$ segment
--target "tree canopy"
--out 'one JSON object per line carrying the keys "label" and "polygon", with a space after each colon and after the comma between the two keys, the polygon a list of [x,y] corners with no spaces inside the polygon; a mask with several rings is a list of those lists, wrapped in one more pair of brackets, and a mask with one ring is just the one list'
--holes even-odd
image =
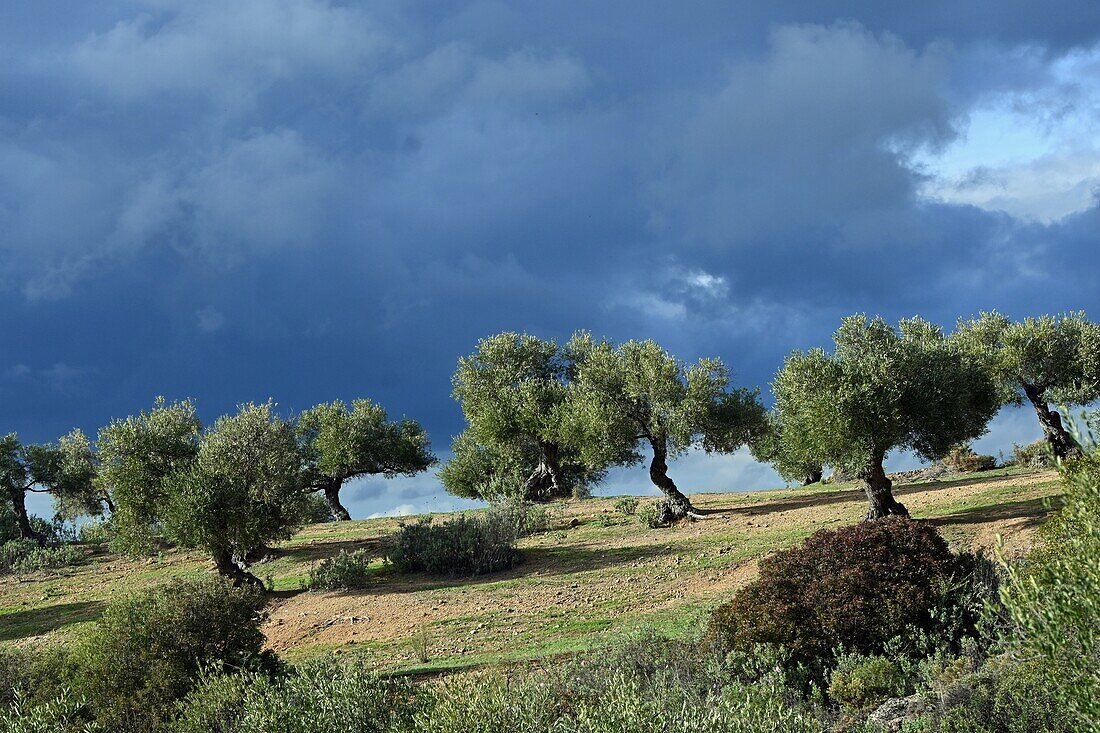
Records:
{"label": "tree canopy", "polygon": [[439,474],[447,489],[459,495],[486,498],[486,493],[521,493],[525,498],[542,501],[571,496],[577,486],[593,483],[601,479],[608,464],[580,462],[575,449],[563,444],[561,437],[562,410],[568,393],[573,364],[555,343],[527,334],[508,332],[480,340],[474,353],[460,359],[452,381],[454,398],[460,402],[469,427],[453,443],[454,458]]}
{"label": "tree canopy", "polygon": [[845,318],[834,336],[835,350],[831,354],[819,349],[789,354],[773,385],[782,439],[796,456],[808,452],[829,465],[856,473],[864,482],[869,503],[868,520],[892,514],[908,516],[907,509],[895,500],[882,463],[890,450],[911,450],[931,461],[944,456],[951,446],[981,436],[1000,403],[995,385],[981,362],[955,346],[936,325],[919,319],[902,320],[896,329],[882,319],[857,315]]}
{"label": "tree canopy", "polygon": [[366,399],[354,400],[350,408],[342,401],[320,404],[302,413],[297,421],[296,428],[304,464],[304,483],[310,489],[322,492],[337,520],[350,520],[350,514],[340,501],[339,491],[347,480],[363,475],[381,475],[388,478],[400,475],[412,476],[428,468],[436,462],[427,434],[417,422],[412,420],[390,421],[382,407]]}
{"label": "tree canopy", "polygon": [[302,467],[294,426],[276,415],[271,402],[261,404],[243,404],[235,415],[221,417],[201,436],[195,458],[188,467],[168,475],[165,480],[164,527],[169,538],[182,546],[200,548],[210,553],[219,571],[238,582],[259,583],[245,568],[245,557],[272,541],[289,538],[302,522],[306,495],[301,484]]}
{"label": "tree canopy", "polygon": [[70,519],[84,515],[98,515],[104,511],[103,502],[93,483],[96,473],[95,457],[88,440],[80,430],[74,430],[54,444],[23,444],[15,433],[0,438],[0,481],[15,518],[21,537],[43,543],[44,537],[31,526],[26,504],[26,493],[46,493],[52,497],[56,515],[61,518]]}
{"label": "tree canopy", "polygon": [[191,401],[169,402],[159,397],[150,411],[113,421],[98,432],[97,443],[100,465],[96,483],[100,491],[113,502],[115,522],[120,546],[130,551],[139,552],[151,549],[153,537],[159,532],[167,490],[166,481],[171,476],[190,467],[198,452],[202,426]]}
{"label": "tree canopy", "polygon": [[1033,407],[1049,444],[1056,456],[1064,457],[1078,452],[1058,413],[1050,408],[1051,404],[1067,406],[1084,405],[1100,398],[1100,324],[1089,321],[1082,311],[1059,316],[1043,316],[1014,322],[994,310],[980,314],[978,318],[960,321],[954,338],[962,348],[981,359],[986,365],[999,387],[1003,404],[1023,404],[1025,398]]}
{"label": "tree canopy", "polygon": [[564,350],[576,364],[572,388],[568,393],[561,425],[566,442],[577,449],[582,460],[589,466],[630,465],[644,460],[639,448],[647,445],[651,450],[650,479],[665,495],[660,516],[664,522],[696,513],[690,502],[668,475],[667,461],[698,445],[707,451],[730,452],[748,443],[752,436],[764,427],[764,413],[756,390],[730,387],[730,374],[720,359],[702,359],[691,366],[680,361],[652,341],[628,341],[618,345],[583,332],[576,334]]}
{"label": "tree canopy", "polygon": [[750,441],[750,450],[753,457],[758,461],[772,464],[776,471],[784,480],[808,485],[821,481],[823,470],[823,461],[814,452],[813,446],[802,440],[800,435],[788,432],[785,436],[780,416],[776,410],[768,412],[766,424]]}

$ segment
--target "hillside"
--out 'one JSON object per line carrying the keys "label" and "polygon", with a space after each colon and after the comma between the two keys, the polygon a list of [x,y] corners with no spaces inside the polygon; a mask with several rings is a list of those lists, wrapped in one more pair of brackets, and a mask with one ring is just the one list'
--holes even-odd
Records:
{"label": "hillside", "polygon": [[[633,517],[614,512],[615,499],[599,499],[556,506],[552,532],[522,540],[523,562],[511,571],[473,579],[393,575],[379,563],[376,583],[362,591],[314,593],[299,590],[312,564],[343,549],[369,548],[381,555],[384,539],[399,520],[384,519],[309,526],[279,548],[274,558],[257,565],[254,572],[271,581],[276,589],[265,628],[269,646],[291,660],[325,653],[360,658],[370,665],[393,671],[430,671],[541,658],[597,646],[605,639],[643,626],[686,634],[700,617],[755,574],[755,560],[821,529],[859,521],[866,507],[862,489],[844,484],[746,493],[698,494],[692,500],[709,518],[670,529],[647,529]],[[197,554],[169,551],[156,558],[132,561],[90,547],[88,563],[62,571],[5,577],[0,582],[0,641],[22,645],[58,643],[95,619],[112,596],[180,575],[209,572],[207,564]],[[916,518],[933,521],[956,549],[991,548],[1002,534],[1008,555],[1022,554],[1060,490],[1055,473],[1000,470],[958,479],[899,485],[895,493]]]}

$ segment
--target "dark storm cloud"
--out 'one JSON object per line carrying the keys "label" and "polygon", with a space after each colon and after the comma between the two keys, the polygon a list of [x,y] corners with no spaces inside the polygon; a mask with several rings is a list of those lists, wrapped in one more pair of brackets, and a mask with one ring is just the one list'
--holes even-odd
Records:
{"label": "dark storm cloud", "polygon": [[[7,347],[0,369],[0,417],[31,439],[51,439],[76,424],[87,430],[149,404],[155,394],[196,397],[207,420],[243,401],[275,397],[288,413],[323,400],[371,395],[392,412],[423,419],[441,451],[462,423],[448,386],[455,360],[485,334],[515,328],[564,339],[577,327],[618,338],[654,337],[688,359],[717,353],[728,360],[742,382],[765,385],[786,351],[825,343],[842,314],[867,310],[894,318],[920,313],[949,325],[956,316],[995,306],[1016,315],[1100,305],[1095,287],[1097,210],[1083,211],[1046,225],[920,196],[928,175],[913,158],[961,139],[973,104],[1006,90],[1053,119],[1076,97],[1053,80],[1051,60],[1100,38],[1100,10],[1092,6],[924,4],[919,11],[884,3],[701,3],[686,7],[629,3],[345,3],[299,0],[233,2],[152,0],[132,3],[38,3],[5,10],[0,49],[0,302]],[[359,514],[422,503],[435,489],[422,480],[363,486]]]}

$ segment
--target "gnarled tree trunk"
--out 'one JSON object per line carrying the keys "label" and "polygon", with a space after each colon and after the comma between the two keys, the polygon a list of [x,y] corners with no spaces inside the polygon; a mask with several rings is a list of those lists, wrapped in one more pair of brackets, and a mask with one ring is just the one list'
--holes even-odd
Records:
{"label": "gnarled tree trunk", "polygon": [[333,479],[326,483],[323,488],[323,493],[336,521],[347,521],[351,519],[350,513],[342,504],[340,500],[339,493],[342,486],[342,481]]}
{"label": "gnarled tree trunk", "polygon": [[866,520],[869,521],[889,516],[900,516],[908,518],[909,514],[906,508],[893,497],[891,480],[886,476],[883,466],[883,456],[878,456],[869,465],[859,472],[859,477],[864,483],[864,488],[869,504]]}
{"label": "gnarled tree trunk", "polygon": [[1046,439],[1056,457],[1062,459],[1079,455],[1079,451],[1075,442],[1063,426],[1060,415],[1057,411],[1051,410],[1043,396],[1044,391],[1041,387],[1024,384],[1024,390],[1025,394],[1035,410]]}
{"label": "gnarled tree trunk", "polygon": [[525,482],[525,490],[528,498],[535,501],[547,501],[557,498],[567,498],[571,493],[570,487],[566,486],[562,478],[560,466],[560,448],[556,443],[548,441],[539,441],[540,459],[539,463]]}
{"label": "gnarled tree trunk", "polygon": [[650,439],[653,455],[649,470],[651,480],[665,495],[665,500],[660,503],[658,509],[658,523],[665,524],[695,514],[695,510],[687,496],[682,493],[668,475],[667,456],[667,447],[664,441],[659,439]]}
{"label": "gnarled tree trunk", "polygon": [[228,551],[219,551],[214,553],[213,557],[217,571],[224,577],[231,581],[234,586],[239,586],[249,585],[263,587],[262,581],[250,572],[239,565]]}
{"label": "gnarled tree trunk", "polygon": [[21,537],[24,539],[32,539],[40,545],[45,545],[45,537],[41,534],[37,532],[31,527],[25,501],[25,491],[18,487],[14,486],[9,486],[9,494],[13,507]]}
{"label": "gnarled tree trunk", "polygon": [[817,467],[809,470],[803,480],[802,485],[804,486],[819,483],[822,479],[823,475],[823,471],[821,467]]}

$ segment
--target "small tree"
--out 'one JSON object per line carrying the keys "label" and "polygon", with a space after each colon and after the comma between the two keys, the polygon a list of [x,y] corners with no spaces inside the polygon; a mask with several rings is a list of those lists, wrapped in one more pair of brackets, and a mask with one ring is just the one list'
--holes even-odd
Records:
{"label": "small tree", "polygon": [[754,458],[758,461],[771,464],[784,480],[809,485],[820,482],[823,474],[823,462],[812,452],[812,447],[804,444],[797,435],[788,434],[784,437],[783,428],[778,413],[771,411],[767,417],[767,424],[750,442],[750,450]]}
{"label": "small tree", "polygon": [[521,487],[525,498],[541,501],[570,497],[576,486],[601,479],[607,464],[590,465],[578,460],[577,452],[562,444],[560,436],[561,409],[567,394],[572,365],[553,341],[545,341],[531,335],[508,332],[481,340],[474,354],[461,358],[453,380],[454,396],[461,404],[469,426],[453,446],[455,457],[439,474],[447,489],[459,495],[482,497],[484,485],[512,482]]}
{"label": "small tree", "polygon": [[346,481],[359,476],[380,475],[388,478],[400,475],[413,476],[436,463],[427,434],[417,422],[412,420],[389,421],[385,410],[368,399],[353,400],[351,409],[341,401],[318,405],[304,412],[297,421],[297,432],[305,466],[304,483],[309,489],[322,492],[337,520],[350,520],[350,514],[340,501],[340,490]]}
{"label": "small tree", "polygon": [[23,444],[15,433],[0,438],[0,479],[12,509],[21,537],[45,544],[45,538],[32,527],[26,505],[26,494],[31,493],[47,493],[53,498],[56,515],[67,520],[86,514],[97,515],[102,513],[103,506],[93,484],[96,473],[95,459],[88,441],[81,431],[75,430],[60,439],[58,445],[46,444]]}
{"label": "small tree", "polygon": [[302,522],[306,492],[302,492],[302,468],[294,427],[274,414],[272,402],[242,405],[236,415],[222,417],[201,437],[197,454],[190,466],[167,476],[165,482],[166,496],[163,521],[168,537],[183,546],[200,548],[210,553],[219,572],[237,583],[261,584],[246,568],[245,557],[273,540],[288,539]]}
{"label": "small tree", "polygon": [[158,532],[167,491],[166,484],[168,477],[189,468],[198,452],[201,423],[196,416],[195,407],[190,401],[168,403],[162,396],[156,400],[152,410],[112,422],[100,430],[97,439],[100,467],[95,483],[100,493],[113,503],[114,517],[121,547],[135,553],[150,550],[153,536]]}
{"label": "small tree", "polygon": [[539,478],[547,475],[541,471],[543,455],[535,444],[523,442],[508,446],[487,446],[479,443],[465,430],[452,440],[452,458],[439,469],[438,476],[447,491],[457,496],[488,501],[499,501],[507,499],[523,499],[533,501],[548,501],[554,498],[565,498],[564,487],[575,493],[580,488],[598,484],[606,476],[606,470],[590,468],[580,461],[578,451],[555,441],[556,453],[556,470],[563,492],[559,494],[537,491],[542,484]]}
{"label": "small tree", "polygon": [[834,336],[836,347],[831,355],[820,349],[788,355],[773,385],[782,438],[796,456],[808,451],[829,465],[856,473],[863,481],[869,504],[867,520],[893,515],[909,516],[907,510],[892,496],[892,482],[886,477],[883,462],[889,450],[910,449],[929,460],[941,459],[953,445],[981,436],[999,404],[994,384],[980,363],[952,346],[937,326],[919,319],[901,321],[899,331],[880,319],[857,315],[846,318]]}
{"label": "small tree", "polygon": [[652,341],[629,341],[617,346],[605,340],[596,342],[589,333],[575,334],[565,350],[576,361],[574,381],[563,416],[563,433],[589,466],[630,465],[643,461],[639,446],[648,445],[652,452],[649,472],[651,480],[665,495],[657,521],[663,523],[695,514],[693,506],[668,475],[668,460],[698,445],[709,451],[730,452],[747,443],[764,425],[764,412],[755,390],[729,388],[729,372],[719,359],[703,359],[693,365],[685,365]]}
{"label": "small tree", "polygon": [[964,349],[982,359],[999,385],[1003,404],[1022,404],[1025,398],[1033,407],[1053,453],[1061,459],[1079,453],[1058,412],[1048,406],[1053,403],[1068,407],[1087,404],[1100,398],[1100,325],[1087,320],[1083,312],[1027,319],[1014,323],[1001,313],[989,312],[969,321],[961,320],[954,337]]}

